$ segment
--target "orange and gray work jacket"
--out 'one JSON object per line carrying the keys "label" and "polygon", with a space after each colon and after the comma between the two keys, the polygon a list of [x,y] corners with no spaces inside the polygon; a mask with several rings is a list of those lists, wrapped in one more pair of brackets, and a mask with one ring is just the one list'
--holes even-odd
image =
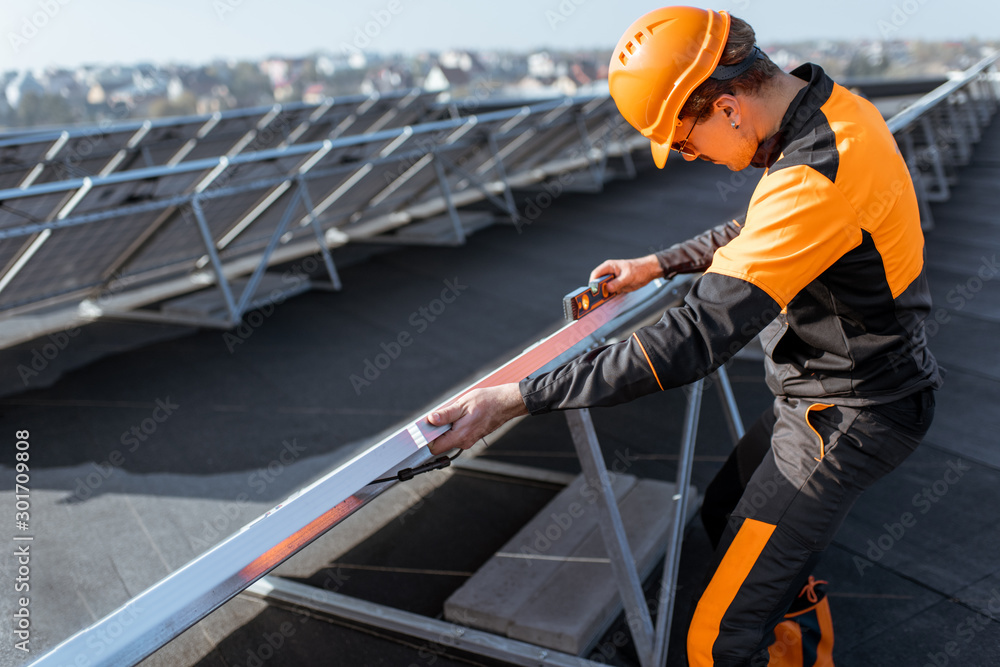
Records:
{"label": "orange and gray work jacket", "polygon": [[922,321],[929,314],[931,303],[924,267],[924,253],[918,206],[908,169],[887,126],[873,105],[832,81],[820,67],[808,63],[791,73],[808,82],[788,107],[778,132],[759,147],[753,164],[767,168],[753,194],[743,224],[733,221],[658,254],[665,273],[705,271],[692,286],[683,306],[669,309],[657,323],[640,329],[627,340],[592,351],[548,373],[520,381],[524,402],[532,414],[558,409],[613,405],[650,393],[688,384],[711,373],[759,334],[766,353],[766,380],[773,394],[855,406],[888,402],[941,383],[936,362],[928,349]]}

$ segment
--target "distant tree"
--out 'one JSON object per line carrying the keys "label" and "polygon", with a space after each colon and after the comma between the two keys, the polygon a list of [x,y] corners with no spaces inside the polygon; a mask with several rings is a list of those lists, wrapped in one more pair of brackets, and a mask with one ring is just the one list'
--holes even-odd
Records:
{"label": "distant tree", "polygon": [[235,98],[239,107],[250,107],[273,103],[273,94],[269,78],[261,72],[258,66],[252,62],[240,61],[232,68],[230,74],[229,91]]}
{"label": "distant tree", "polygon": [[53,125],[64,125],[73,123],[76,119],[69,102],[60,95],[46,94],[26,93],[19,101],[14,117],[14,124],[20,126]]}
{"label": "distant tree", "polygon": [[196,114],[197,102],[195,95],[191,91],[186,91],[174,100],[170,100],[167,98],[158,98],[150,102],[148,106],[148,115],[155,118],[162,117]]}
{"label": "distant tree", "polygon": [[890,66],[890,59],[884,50],[877,53],[873,53],[865,51],[859,51],[854,53],[849,63],[845,72],[847,77],[865,78],[877,77],[881,77],[885,75]]}

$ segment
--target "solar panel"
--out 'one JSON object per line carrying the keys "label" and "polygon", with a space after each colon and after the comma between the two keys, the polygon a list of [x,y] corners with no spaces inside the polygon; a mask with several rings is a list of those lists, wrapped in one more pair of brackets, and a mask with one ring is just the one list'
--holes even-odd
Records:
{"label": "solar panel", "polygon": [[[0,142],[0,189],[5,189],[19,187],[39,164],[45,160],[47,155],[53,153],[66,138],[62,133],[47,133],[39,136],[18,137]],[[37,174],[30,179],[36,178]]]}
{"label": "solar panel", "polygon": [[[445,161],[444,172],[446,181],[452,192],[464,190],[473,187],[466,176],[455,169],[456,164],[467,170],[491,156],[491,151],[485,145],[485,137],[492,127],[469,123],[459,127],[435,148],[433,154],[429,152],[418,160],[410,160],[402,166],[408,167],[401,174],[398,166],[384,175],[382,179],[388,183],[385,189],[375,194],[364,213],[369,216],[400,209],[415,203],[442,196],[437,169],[433,165],[433,159]],[[390,176],[398,176],[390,182]]]}
{"label": "solar panel", "polygon": [[161,212],[153,211],[142,214],[118,217],[98,222],[54,230],[38,248],[32,257],[0,293],[0,310],[63,294],[97,286],[106,278],[112,262],[142,234]]}
{"label": "solar panel", "polygon": [[54,156],[47,160],[42,171],[32,184],[38,184],[59,181],[87,176],[101,175],[104,169],[115,156],[140,130],[140,126],[133,125],[122,128],[71,135]]}
{"label": "solar panel", "polygon": [[166,165],[172,163],[172,159],[190,142],[194,141],[197,135],[209,120],[200,116],[194,119],[161,124],[151,124],[148,130],[135,145],[125,148],[126,153],[116,166],[115,171],[123,171],[138,168]]}
{"label": "solar panel", "polygon": [[[376,132],[391,127],[398,127],[406,123],[394,122],[404,111],[419,98],[419,92],[410,90],[406,95],[372,96],[357,105],[349,116],[334,129],[330,137],[335,138],[342,136]],[[404,114],[404,118],[410,117]]]}
{"label": "solar panel", "polygon": [[[58,188],[41,190],[36,189],[31,196],[25,197],[19,195],[26,191],[10,190],[0,192],[0,229],[17,227],[33,223],[46,222],[54,219],[59,211],[70,201],[72,197],[83,185],[83,181],[76,181],[71,183],[65,183]],[[77,183],[74,188],[72,183]]]}
{"label": "solar panel", "polygon": [[74,216],[149,202],[154,202],[188,193],[213,170],[208,167],[204,168],[170,172],[155,177],[131,179],[118,182],[106,182],[98,181],[89,189],[71,211]]}
{"label": "solar panel", "polygon": [[[373,179],[376,184],[381,180],[382,187],[373,193],[363,212],[366,217],[384,214],[405,208],[410,204],[419,201],[429,193],[439,197],[439,183],[437,173],[432,162],[434,155],[428,153],[418,159],[386,165]],[[439,149],[435,155],[446,157],[454,162],[459,162],[465,157],[473,155],[480,149],[474,143]]]}
{"label": "solar panel", "polygon": [[315,105],[296,104],[283,106],[270,120],[266,125],[258,130],[253,142],[253,150],[259,151],[277,147],[284,144],[293,131],[309,118],[315,110]]}
{"label": "solar panel", "polygon": [[[298,183],[287,181],[278,186],[262,193],[256,193],[254,200],[235,209],[234,222],[222,235],[218,242],[221,247],[220,256],[223,260],[230,260],[265,247],[284,216],[288,207],[297,196]],[[294,237],[312,235],[313,231],[296,226],[297,217],[286,224],[286,232]],[[298,218],[306,212],[300,206]]]}
{"label": "solar panel", "polygon": [[363,96],[352,96],[348,99],[343,98],[331,99],[317,106],[305,120],[292,130],[288,138],[288,143],[307,143],[324,140],[332,134],[335,128],[353,113],[358,105],[368,98]]}
{"label": "solar panel", "polygon": [[30,239],[25,237],[15,237],[17,238],[0,239],[0,275],[6,275],[11,268],[16,258],[21,254],[23,249],[30,243]]}

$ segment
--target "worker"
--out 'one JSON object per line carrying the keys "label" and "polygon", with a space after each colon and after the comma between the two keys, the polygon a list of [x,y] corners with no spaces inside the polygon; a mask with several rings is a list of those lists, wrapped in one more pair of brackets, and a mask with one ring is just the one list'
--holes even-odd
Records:
{"label": "worker", "polygon": [[[681,272],[701,272],[683,303],[620,343],[597,348],[550,372],[509,384],[470,392],[428,416],[432,423],[454,425],[430,446],[435,453],[469,446],[515,416],[614,404],[691,383],[710,374],[758,335],[765,351],[766,383],[776,399],[748,430],[707,489],[701,515],[716,552],[713,573],[693,613],[688,632],[687,656],[690,666],[781,664],[783,648],[774,631],[792,605],[817,600],[812,570],[862,491],[897,466],[919,445],[931,422],[940,376],[922,325],[930,307],[918,206],[908,169],[885,122],[872,104],[839,86],[815,63],[784,73],[757,47],[752,27],[727,13],[688,7],[668,7],[649,12],[630,26],[612,53],[609,89],[624,118],[651,141],[654,161],[662,168],[671,149],[687,160],[703,159],[739,172],[750,165],[765,168],[744,216],[659,253],[636,259],[604,261],[590,276],[613,274],[610,290],[620,293]],[[828,665],[832,636],[824,636],[818,649]],[[829,617],[819,623],[830,632]]]}

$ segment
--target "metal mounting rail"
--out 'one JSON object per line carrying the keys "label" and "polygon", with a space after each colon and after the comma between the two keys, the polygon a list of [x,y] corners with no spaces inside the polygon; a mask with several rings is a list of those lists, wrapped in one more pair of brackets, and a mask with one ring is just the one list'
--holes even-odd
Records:
{"label": "metal mounting rail", "polygon": [[[432,458],[426,445],[445,432],[447,427],[433,427],[421,416],[290,497],[219,544],[87,628],[82,629],[31,664],[41,667],[75,664],[119,666],[136,664],[272,570],[395,483],[369,484],[372,480],[405,467],[420,465]],[[452,398],[474,389],[516,381],[560,359],[566,359],[654,317],[670,303],[679,303],[690,277],[683,277],[667,282],[658,280],[637,291],[614,298],[597,311],[560,329]]]}
{"label": "metal mounting rail", "polygon": [[927,94],[886,122],[895,137],[908,164],[920,205],[922,225],[925,230],[933,229],[933,219],[929,203],[946,201],[950,196],[950,186],[956,182],[956,167],[968,163],[972,154],[972,146],[981,138],[981,128],[988,125],[1000,102],[1000,74],[997,69],[1000,52],[988,56],[956,77]]}

